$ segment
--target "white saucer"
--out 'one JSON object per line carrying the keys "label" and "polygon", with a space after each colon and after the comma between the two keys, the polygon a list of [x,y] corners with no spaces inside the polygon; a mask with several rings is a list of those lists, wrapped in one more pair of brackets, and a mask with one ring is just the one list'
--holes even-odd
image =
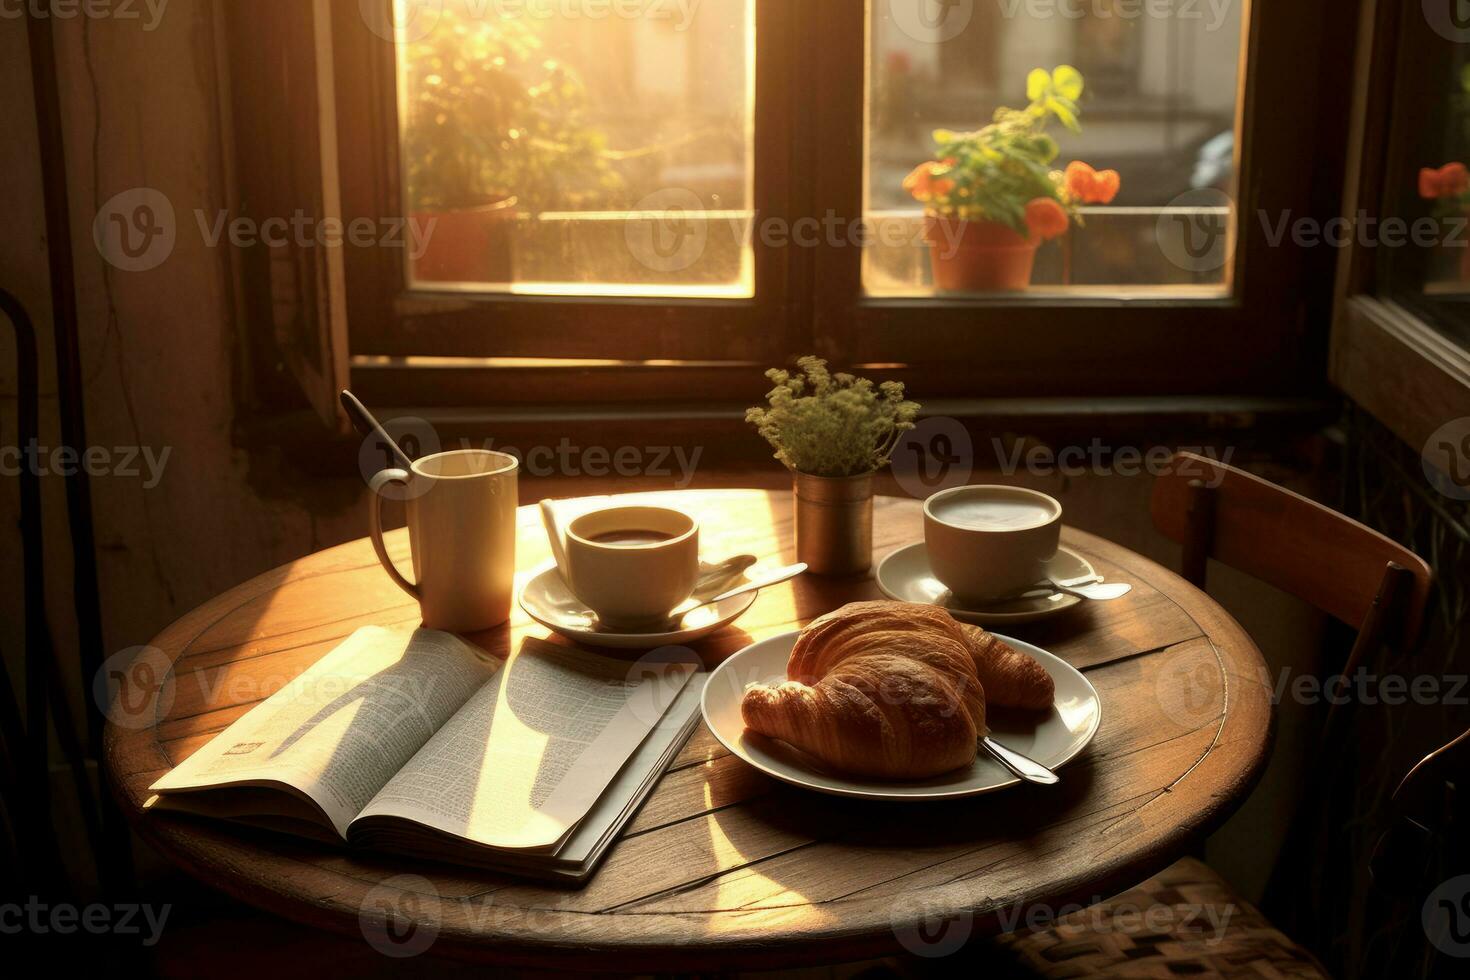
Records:
{"label": "white saucer", "polygon": [[605,648],[635,650],[687,644],[712,634],[739,618],[754,604],[760,593],[749,593],[692,611],[685,619],[686,628],[676,632],[631,634],[611,632],[599,627],[595,613],[571,593],[555,565],[550,565],[531,578],[520,592],[519,602],[523,610],[538,623],[576,642]]}
{"label": "white saucer", "polygon": [[[787,662],[799,632],[792,632],[750,645],[727,659],[710,676],[702,696],[703,717],[713,736],[737,757],[778,780],[832,795],[887,800],[927,800],[974,796],[1016,785],[1022,781],[981,752],[969,768],[920,781],[886,781],[847,776],[821,768],[815,760],[784,743],[746,730],[739,708],[748,685],[785,681]],[[1058,657],[1018,640],[998,637],[1038,660],[1053,678],[1057,689],[1054,705],[1048,714],[994,711],[988,720],[993,738],[1054,770],[1076,757],[1091,742],[1101,722],[1100,696],[1084,675]]]}
{"label": "white saucer", "polygon": [[[893,600],[938,605],[949,611],[955,618],[979,625],[1018,625],[1045,619],[1077,606],[1082,600],[1078,597],[1059,593],[1033,598],[1011,600],[980,610],[965,609],[958,605],[945,585],[935,577],[929,562],[926,543],[920,542],[892,552],[880,563],[876,575],[878,588]],[[1095,571],[1088,560],[1063,546],[1048,567],[1050,578],[1062,580],[1094,575]]]}

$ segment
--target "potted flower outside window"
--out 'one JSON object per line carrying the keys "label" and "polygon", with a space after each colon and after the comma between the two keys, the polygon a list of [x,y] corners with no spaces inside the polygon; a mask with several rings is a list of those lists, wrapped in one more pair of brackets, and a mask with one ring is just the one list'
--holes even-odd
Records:
{"label": "potted flower outside window", "polygon": [[608,163],[605,136],[585,122],[586,90],[580,79],[562,63],[543,54],[541,40],[532,27],[515,18],[479,18],[446,5],[435,31],[410,45],[404,57],[407,97],[403,156],[411,215],[426,237],[425,250],[413,265],[416,279],[433,282],[507,282],[513,280],[512,247],[516,217],[551,210],[572,210],[602,201],[621,188],[621,179]]}
{"label": "potted flower outside window", "polygon": [[1029,74],[1027,88],[1030,104],[1024,109],[999,108],[992,123],[974,132],[935,131],[936,158],[919,166],[905,179],[904,187],[925,206],[925,241],[929,245],[934,284],[941,291],[975,292],[1026,289],[1031,279],[1037,250],[1042,243],[1066,233],[1074,222],[1081,224],[1080,205],[1111,203],[1122,186],[1116,170],[1098,171],[1078,160],[1062,171],[1052,169],[1061,149],[1045,129],[1054,117],[1072,132],[1080,132],[1078,103],[1085,87],[1083,77],[1074,67],[1063,65],[1050,72],[1038,68]]}

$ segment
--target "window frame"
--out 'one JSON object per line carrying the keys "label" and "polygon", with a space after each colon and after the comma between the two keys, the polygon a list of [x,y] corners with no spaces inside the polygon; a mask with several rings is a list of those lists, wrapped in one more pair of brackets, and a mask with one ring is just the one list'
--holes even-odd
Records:
{"label": "window frame", "polygon": [[[1340,257],[1330,355],[1330,376],[1333,384],[1411,447],[1423,447],[1437,429],[1450,420],[1470,416],[1470,351],[1430,323],[1421,313],[1377,292],[1377,250],[1354,241]],[[1392,170],[1388,148],[1396,99],[1394,82],[1399,62],[1417,51],[1410,9],[1380,0],[1360,0],[1349,160],[1342,213],[1385,216]]]}
{"label": "window frame", "polygon": [[[1271,396],[1321,394],[1336,258],[1270,247],[1259,213],[1336,214],[1337,187],[1313,188],[1342,156],[1321,156],[1322,135],[1307,121],[1330,117],[1333,87],[1347,92],[1348,63],[1331,52],[1352,41],[1352,19],[1330,17],[1331,0],[1270,4],[1242,0],[1246,36],[1238,107],[1237,173],[1245,176],[1231,294],[1219,299],[1068,297],[985,299],[865,297],[861,281],[861,248],[771,248],[754,235],[756,296],[753,300],[646,299],[439,294],[406,288],[401,256],[384,249],[350,249],[346,269],[352,384],[394,404],[434,407],[511,406],[627,414],[646,402],[714,406],[727,416],[765,388],[760,369],[809,351],[912,383],[930,399]],[[758,221],[828,215],[859,221],[863,212],[868,7],[852,0],[757,0],[755,205]],[[391,45],[364,29],[355,4],[333,4],[339,142],[370,151],[342,154],[343,217],[382,218],[402,210],[398,176],[396,75]],[[1335,30],[1309,55],[1293,42],[1305,33]],[[1301,82],[1308,57],[1318,58],[1310,85]]]}

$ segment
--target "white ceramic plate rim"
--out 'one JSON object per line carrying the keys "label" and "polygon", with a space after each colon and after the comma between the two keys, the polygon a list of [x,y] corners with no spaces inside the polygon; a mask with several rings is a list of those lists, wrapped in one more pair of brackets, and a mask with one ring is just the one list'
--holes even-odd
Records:
{"label": "white ceramic plate rim", "polygon": [[526,599],[527,593],[543,578],[552,574],[560,575],[554,562],[533,573],[517,594],[519,606],[537,623],[562,635],[588,644],[616,648],[653,648],[690,642],[711,634],[734,622],[746,613],[759,597],[759,592],[750,593],[727,600],[718,607],[728,611],[715,621],[696,628],[669,633],[651,634],[630,634],[580,629],[541,615]]}
{"label": "white ceramic plate rim", "polygon": [[[1009,774],[993,782],[966,785],[961,781],[949,788],[926,781],[911,784],[900,781],[887,782],[846,777],[836,773],[816,773],[792,763],[753,757],[738,736],[732,737],[711,721],[710,699],[726,688],[737,663],[757,649],[784,645],[787,655],[800,633],[793,631],[751,644],[729,657],[712,672],[701,698],[701,709],[705,724],[717,741],[735,756],[770,776],[787,783],[826,794],[856,798],[896,801],[916,801],[960,798],[988,794],[1020,784],[1022,780]],[[1010,637],[994,634],[1003,641],[1037,658],[1053,677],[1080,681],[1092,706],[1090,726],[1081,737],[1077,737],[1060,757],[1036,759],[1054,770],[1061,768],[1081,754],[1092,742],[1100,727],[1102,716],[1101,698],[1086,676],[1062,659],[1038,647]],[[824,783],[812,781],[813,776],[828,780]],[[986,758],[982,749],[976,759]]]}
{"label": "white ceramic plate rim", "polygon": [[[1023,624],[1048,618],[1075,607],[1083,601],[1080,597],[1059,594],[1059,598],[1045,600],[1051,605],[1028,610],[1009,612],[970,610],[929,601],[925,603],[944,609],[963,621],[984,624]],[[875,574],[876,583],[885,596],[897,601],[924,602],[912,594],[904,595],[892,588],[887,580],[893,577],[892,567],[910,557],[912,553],[923,550],[927,559],[927,544],[921,541],[894,550],[881,560]],[[1059,550],[1089,569],[1096,571],[1084,555],[1063,545]]]}

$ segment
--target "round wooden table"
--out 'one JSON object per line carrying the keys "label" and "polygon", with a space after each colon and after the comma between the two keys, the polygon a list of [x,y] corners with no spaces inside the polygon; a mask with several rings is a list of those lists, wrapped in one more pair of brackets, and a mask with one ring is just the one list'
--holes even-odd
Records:
{"label": "round wooden table", "polygon": [[[1250,790],[1267,756],[1272,702],[1264,664],[1250,637],[1209,597],[1158,565],[1098,537],[1068,529],[1063,543],[1085,554],[1109,580],[1134,583],[1132,595],[1113,603],[1084,605],[1050,621],[1010,630],[1083,669],[1103,698],[1102,726],[1089,750],[1066,768],[1058,788],[1020,786],[989,796],[937,804],[879,804],[820,796],[779,784],[732,757],[701,727],[591,881],[581,890],[554,889],[479,871],[373,856],[203,821],[141,812],[151,783],[362,625],[414,623],[417,608],[388,580],[365,539],[321,552],[262,575],[190,613],[155,639],[147,658],[172,675],[171,694],[149,710],[146,690],[122,691],[135,714],[107,727],[107,769],[139,831],[172,860],[211,885],[274,913],[360,937],[392,953],[421,951],[519,965],[592,969],[732,968],[846,961],[900,952],[940,953],[964,941],[1103,899],[1161,870],[1228,815]],[[740,490],[657,495],[701,518],[707,556],[744,552],[794,560],[790,494]],[[880,596],[872,578],[840,580],[806,577],[766,592],[736,626],[696,646],[711,666],[751,641],[793,629],[848,601]],[[922,538],[921,506],[917,501],[880,497],[875,516],[876,556]],[[520,509],[519,566],[528,571],[549,559],[535,508]],[[545,631],[517,611],[511,625],[471,638],[495,653]],[[382,929],[384,913],[415,922],[408,932]],[[407,539],[398,531],[391,546],[406,561]]]}

